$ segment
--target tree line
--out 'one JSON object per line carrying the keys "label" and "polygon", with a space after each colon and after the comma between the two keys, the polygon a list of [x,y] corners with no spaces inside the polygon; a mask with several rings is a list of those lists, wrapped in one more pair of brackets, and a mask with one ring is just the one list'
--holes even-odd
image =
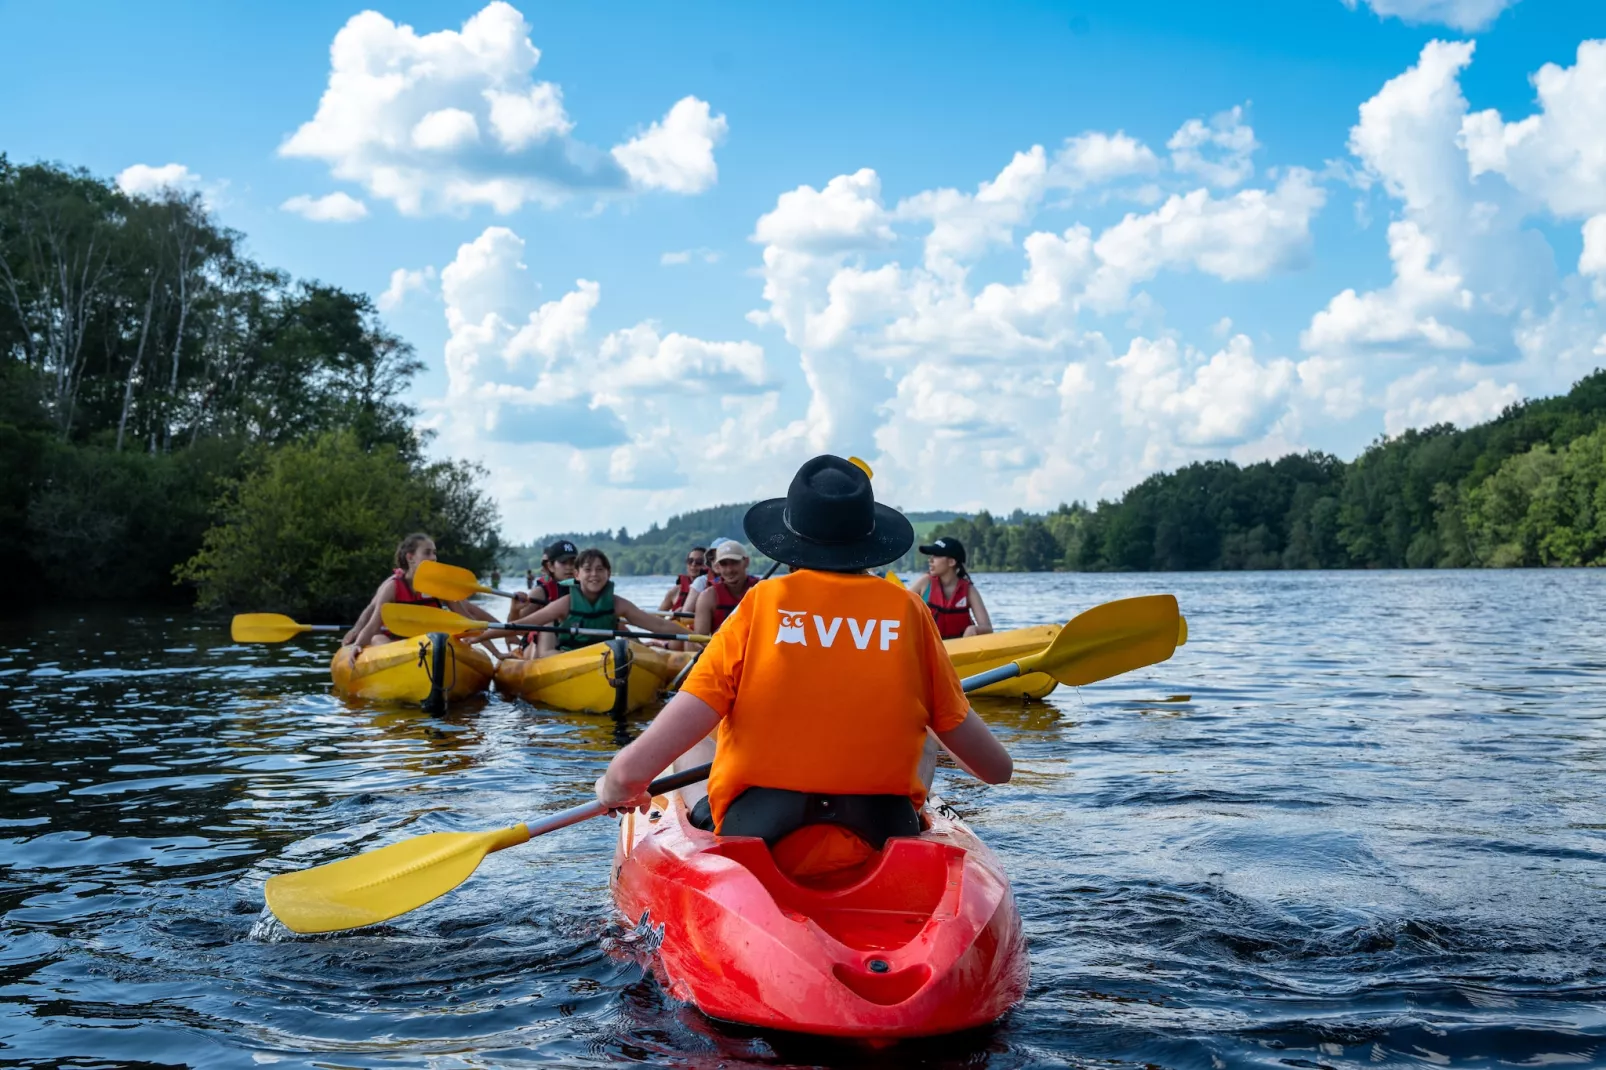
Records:
{"label": "tree line", "polygon": [[[1046,514],[908,513],[922,541],[949,534],[965,544],[972,571],[1182,571],[1205,570],[1585,566],[1606,563],[1606,371],[1595,371],[1562,396],[1517,403],[1491,421],[1462,430],[1447,423],[1376,440],[1351,463],[1318,451],[1242,466],[1229,461],[1206,461],[1149,477],[1113,501],[1065,504]],[[725,534],[739,538],[747,503],[685,513],[634,537],[624,530],[569,534],[577,544],[603,546],[623,574],[672,574],[681,570],[685,549]],[[512,553],[519,566],[539,567],[539,546]],[[913,552],[892,566],[902,573],[925,566]]]}
{"label": "tree line", "polygon": [[[403,394],[422,366],[408,345],[384,327],[367,296],[288,275],[254,261],[241,234],[219,224],[200,194],[175,191],[135,197],[89,172],[46,163],[19,165],[0,155],[0,520],[13,533],[21,558],[15,597],[25,600],[56,595],[177,601],[198,593],[204,602],[323,612],[348,611],[371,593],[398,537],[415,527],[432,531],[445,554],[466,564],[488,564],[499,548],[495,507],[477,488],[479,474],[471,465],[428,463]],[[296,545],[294,558],[274,550]],[[385,501],[367,492],[383,485]]]}
{"label": "tree line", "polygon": [[1200,462],[1147,478],[1114,501],[1065,505],[1050,513],[996,518],[986,512],[937,526],[935,534],[950,534],[966,544],[971,569],[989,571],[1160,571],[1341,568],[1429,568],[1582,566],[1606,563],[1606,371],[1595,371],[1562,396],[1517,403],[1487,423],[1460,430],[1447,423],[1378,439],[1350,463],[1317,451],[1244,466],[1227,461]]}

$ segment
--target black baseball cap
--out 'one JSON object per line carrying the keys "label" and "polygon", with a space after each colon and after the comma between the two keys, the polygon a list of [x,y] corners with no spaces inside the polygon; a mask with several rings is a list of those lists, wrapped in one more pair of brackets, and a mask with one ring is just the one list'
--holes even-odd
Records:
{"label": "black baseball cap", "polygon": [[550,562],[556,562],[568,558],[573,558],[577,556],[578,550],[574,543],[565,539],[559,539],[546,547],[543,552],[543,556]]}
{"label": "black baseball cap", "polygon": [[944,536],[927,545],[918,546],[919,552],[928,556],[942,556],[951,558],[961,565],[966,562],[966,552],[962,544],[955,538]]}

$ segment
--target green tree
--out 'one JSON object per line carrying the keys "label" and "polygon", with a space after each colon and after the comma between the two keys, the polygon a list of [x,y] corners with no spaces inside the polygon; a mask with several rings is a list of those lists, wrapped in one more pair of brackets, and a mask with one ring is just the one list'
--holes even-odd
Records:
{"label": "green tree", "polygon": [[489,566],[499,552],[494,508],[476,488],[478,472],[463,465],[414,466],[393,445],[364,449],[353,432],[343,430],[273,449],[225,495],[218,522],[206,532],[201,549],[176,571],[180,579],[197,585],[200,604],[354,619],[392,565],[394,549],[401,536],[417,529],[435,537],[443,559],[477,569]]}

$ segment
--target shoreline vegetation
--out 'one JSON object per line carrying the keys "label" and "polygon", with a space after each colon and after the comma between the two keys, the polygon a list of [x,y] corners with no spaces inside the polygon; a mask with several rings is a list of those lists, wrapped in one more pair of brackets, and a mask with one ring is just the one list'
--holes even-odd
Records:
{"label": "shoreline vegetation", "polygon": [[[430,462],[405,391],[423,366],[407,344],[384,327],[369,297],[274,270],[250,258],[244,236],[219,224],[200,193],[129,196],[108,180],[53,164],[16,165],[0,154],[0,522],[13,538],[12,604],[62,598],[179,603],[348,618],[365,604],[402,534],[419,529],[433,534],[443,559],[486,573],[495,562],[514,573],[539,565],[539,546],[504,547],[482,469],[471,462]],[[1246,466],[1212,460],[1151,476],[1114,501],[1065,505],[1047,514],[910,512],[921,542],[946,533],[963,540],[975,571],[1179,571],[1239,569],[1572,566],[1606,561],[1606,372],[1596,371],[1563,396],[1517,403],[1491,422],[1460,430],[1445,424],[1376,441],[1351,463],[1317,452]],[[689,546],[741,535],[744,502],[689,512],[647,530],[561,534],[609,552],[620,575],[677,574]],[[924,564],[912,553],[892,567],[908,573]]]}
{"label": "shoreline vegetation", "polygon": [[0,154],[0,524],[12,537],[12,602],[65,598],[181,602],[349,617],[363,606],[390,564],[399,535],[420,528],[430,531],[445,558],[486,569],[500,550],[496,508],[480,487],[483,472],[469,463],[425,461],[415,410],[401,400],[421,364],[407,344],[383,327],[368,297],[268,268],[248,256],[244,236],[220,225],[199,193],[170,191],[156,197],[130,197],[109,180],[51,164],[15,165]]}

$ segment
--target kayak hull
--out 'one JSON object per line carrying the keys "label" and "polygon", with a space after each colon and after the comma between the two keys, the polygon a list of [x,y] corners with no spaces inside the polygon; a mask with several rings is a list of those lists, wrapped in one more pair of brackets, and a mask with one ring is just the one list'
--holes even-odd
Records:
{"label": "kayak hull", "polygon": [[[353,659],[351,646],[342,646],[331,659],[331,674],[335,689],[343,695],[382,702],[421,703],[430,698],[431,686],[428,671],[432,641],[428,635],[369,646]],[[461,699],[487,690],[495,669],[491,658],[477,647],[449,641],[446,652],[446,678],[448,699]]]}
{"label": "kayak hull", "polygon": [[[495,682],[498,691],[548,709],[578,712],[611,712],[615,707],[617,691],[612,681],[618,676],[612,647],[605,642],[537,659],[508,658],[496,665]],[[692,658],[690,653],[668,651],[632,640],[627,644],[630,652],[627,686],[627,710],[632,712],[656,701],[667,682]]]}
{"label": "kayak hull", "polygon": [[[1041,651],[1058,635],[1061,625],[1047,624],[955,639],[945,640],[944,645],[959,676],[963,679]],[[1044,673],[1032,673],[982,688],[972,693],[985,696],[1042,699],[1059,685],[1054,678]]]}
{"label": "kayak hull", "polygon": [[926,1036],[959,1031],[993,1022],[1023,997],[1029,976],[1020,916],[998,859],[941,805],[922,811],[928,829],[919,837],[893,838],[872,860],[834,887],[801,886],[780,873],[760,838],[716,836],[690,826],[681,799],[656,799],[653,814],[622,817],[611,889],[625,921],[656,944],[652,968],[669,993],[718,1020],[818,1035],[875,1039]]}

